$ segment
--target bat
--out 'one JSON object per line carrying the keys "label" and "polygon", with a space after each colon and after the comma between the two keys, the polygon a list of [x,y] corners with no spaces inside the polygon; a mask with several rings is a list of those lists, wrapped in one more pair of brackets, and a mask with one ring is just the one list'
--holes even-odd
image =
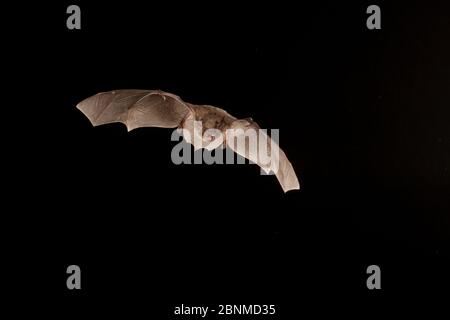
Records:
{"label": "bat", "polygon": [[[208,105],[197,105],[185,102],[180,97],[176,95],[159,90],[116,90],[112,91],[99,93],[80,102],[77,107],[89,120],[95,126],[117,122],[125,124],[128,131],[141,127],[177,128],[182,129],[184,139],[193,145],[195,150],[205,148],[209,150],[219,147],[228,147],[235,152],[260,166],[267,173],[274,172],[284,192],[301,188],[292,165],[285,154],[273,139],[267,136],[265,132],[251,118],[237,119],[220,108]],[[267,151],[270,161],[261,157],[263,149]],[[254,133],[255,140],[251,141],[251,133]]]}

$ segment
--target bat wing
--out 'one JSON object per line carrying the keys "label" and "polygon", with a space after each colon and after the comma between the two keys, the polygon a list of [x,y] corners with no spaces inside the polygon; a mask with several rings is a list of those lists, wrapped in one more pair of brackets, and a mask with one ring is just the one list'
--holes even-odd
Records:
{"label": "bat wing", "polygon": [[258,165],[267,173],[274,172],[284,192],[296,189],[300,189],[300,185],[292,165],[285,154],[274,140],[269,137],[256,123],[251,120],[237,120],[229,127],[236,130],[227,130],[226,135],[227,146],[240,155],[248,159],[252,162]]}
{"label": "bat wing", "polygon": [[128,131],[141,127],[151,127],[174,128],[178,126],[188,114],[192,112],[191,108],[177,96],[172,94],[157,90],[117,90],[97,94],[84,100],[77,105],[77,108],[82,111],[94,126],[116,122],[124,123],[127,127]]}

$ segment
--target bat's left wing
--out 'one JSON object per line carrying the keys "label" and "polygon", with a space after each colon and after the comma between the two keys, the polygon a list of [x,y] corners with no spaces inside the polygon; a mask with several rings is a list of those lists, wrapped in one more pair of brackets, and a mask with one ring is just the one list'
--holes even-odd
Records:
{"label": "bat's left wing", "polygon": [[226,132],[226,138],[227,146],[240,155],[248,159],[252,162],[259,165],[266,173],[273,171],[282,187],[284,192],[291,190],[300,189],[300,185],[292,165],[285,154],[273,139],[272,139],[254,122],[251,119],[235,120]]}

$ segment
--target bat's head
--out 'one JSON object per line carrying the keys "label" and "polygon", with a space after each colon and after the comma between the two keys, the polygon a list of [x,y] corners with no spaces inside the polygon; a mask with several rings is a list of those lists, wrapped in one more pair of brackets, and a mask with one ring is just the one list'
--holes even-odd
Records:
{"label": "bat's head", "polygon": [[243,130],[247,129],[251,127],[255,124],[252,118],[245,118],[243,119],[238,119],[232,122],[231,127],[233,129],[243,129]]}
{"label": "bat's head", "polygon": [[204,131],[203,134],[202,138],[203,142],[203,146],[208,150],[212,150],[224,144],[224,137],[222,131],[214,128],[209,128]]}

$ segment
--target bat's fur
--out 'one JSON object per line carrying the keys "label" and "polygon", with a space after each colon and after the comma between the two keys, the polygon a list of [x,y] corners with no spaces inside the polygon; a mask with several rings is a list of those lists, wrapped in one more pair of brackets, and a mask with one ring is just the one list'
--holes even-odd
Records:
{"label": "bat's fur", "polygon": [[236,118],[235,118],[222,109],[213,106],[205,105],[195,105],[189,104],[193,109],[195,113],[195,121],[201,121],[203,125],[204,130],[216,128],[222,131],[230,126]]}

